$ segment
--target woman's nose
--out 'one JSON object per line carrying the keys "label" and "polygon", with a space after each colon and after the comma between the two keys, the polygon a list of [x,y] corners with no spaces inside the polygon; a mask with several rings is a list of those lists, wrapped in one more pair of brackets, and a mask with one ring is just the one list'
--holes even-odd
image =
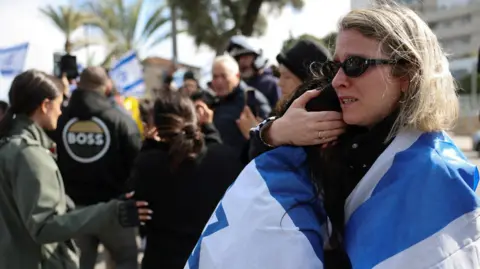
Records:
{"label": "woman's nose", "polygon": [[348,78],[345,74],[342,68],[341,67],[334,77],[332,81],[332,85],[335,89],[344,88],[348,86],[349,82],[348,83]]}

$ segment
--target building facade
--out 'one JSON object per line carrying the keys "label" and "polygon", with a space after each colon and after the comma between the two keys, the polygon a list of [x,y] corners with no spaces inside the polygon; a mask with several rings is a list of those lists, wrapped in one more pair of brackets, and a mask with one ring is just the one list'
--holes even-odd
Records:
{"label": "building facade", "polygon": [[[464,76],[472,72],[476,64],[478,52],[480,45],[480,0],[398,0],[397,2],[407,5],[414,10],[425,20],[436,35],[449,57],[452,74],[457,78]],[[371,5],[375,0],[351,0],[351,9],[365,7]]]}

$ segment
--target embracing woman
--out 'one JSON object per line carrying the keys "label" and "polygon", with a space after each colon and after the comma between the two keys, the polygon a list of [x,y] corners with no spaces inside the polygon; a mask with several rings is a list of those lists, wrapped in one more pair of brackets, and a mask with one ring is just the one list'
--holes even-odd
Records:
{"label": "embracing woman", "polygon": [[[298,91],[281,117],[262,123],[252,134],[264,143],[264,148],[256,150],[257,157],[245,168],[219,204],[191,256],[186,268],[456,268],[479,268],[480,204],[475,192],[478,181],[478,169],[469,162],[445,132],[452,127],[458,116],[459,107],[454,80],[449,70],[447,59],[436,37],[426,23],[410,9],[394,5],[383,4],[371,8],[351,11],[340,21],[334,60],[322,65],[321,72],[327,84],[319,90],[311,90],[300,95],[302,90],[316,88],[308,85]],[[331,90],[342,107],[336,113],[332,107]],[[324,106],[308,106],[314,100],[323,98]],[[338,121],[348,124],[345,129]],[[333,146],[324,146],[333,141]]]}

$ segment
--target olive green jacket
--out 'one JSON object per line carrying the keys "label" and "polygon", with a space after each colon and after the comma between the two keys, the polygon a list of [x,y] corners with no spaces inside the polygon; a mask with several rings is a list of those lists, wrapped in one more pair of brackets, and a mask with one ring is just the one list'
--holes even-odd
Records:
{"label": "olive green jacket", "polygon": [[78,269],[78,260],[75,247],[71,239],[81,234],[97,232],[113,225],[119,225],[117,214],[119,201],[113,201],[96,205],[78,210],[68,211],[67,200],[61,175],[55,161],[54,156],[49,149],[53,144],[43,130],[27,117],[19,115],[15,118],[12,130],[7,138],[3,138],[0,142],[0,269]]}

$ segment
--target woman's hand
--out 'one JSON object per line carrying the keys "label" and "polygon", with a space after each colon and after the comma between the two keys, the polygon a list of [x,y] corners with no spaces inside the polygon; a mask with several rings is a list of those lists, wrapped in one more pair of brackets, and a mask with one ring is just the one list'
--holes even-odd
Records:
{"label": "woman's hand", "polygon": [[263,138],[267,143],[274,146],[287,145],[305,146],[325,144],[336,140],[339,136],[345,132],[346,124],[343,122],[341,113],[332,111],[310,112],[306,111],[305,107],[308,102],[319,95],[321,91],[315,90],[311,90],[306,92],[293,102],[284,115],[280,118],[272,122],[271,126],[264,133]]}

